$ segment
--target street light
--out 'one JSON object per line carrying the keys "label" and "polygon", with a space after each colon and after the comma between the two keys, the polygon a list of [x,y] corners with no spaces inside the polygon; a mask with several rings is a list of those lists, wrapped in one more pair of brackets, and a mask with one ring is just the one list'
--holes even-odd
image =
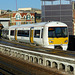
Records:
{"label": "street light", "polygon": [[17,10],[17,0],[16,1],[16,12]]}

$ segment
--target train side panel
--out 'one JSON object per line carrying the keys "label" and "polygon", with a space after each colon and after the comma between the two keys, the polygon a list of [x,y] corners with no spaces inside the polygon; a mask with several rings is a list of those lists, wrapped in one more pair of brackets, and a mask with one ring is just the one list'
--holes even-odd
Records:
{"label": "train side panel", "polygon": [[30,43],[29,34],[30,36],[30,30],[29,29],[31,28],[18,28],[17,31],[17,41],[23,42]]}
{"label": "train side panel", "polygon": [[48,27],[46,26],[44,27],[43,36],[43,46],[46,47],[48,46]]}
{"label": "train side panel", "polygon": [[10,29],[10,40],[15,40],[15,29]]}
{"label": "train side panel", "polygon": [[43,35],[42,37],[43,31],[42,32],[43,28],[44,27],[34,27],[34,35],[33,39],[34,43],[39,45],[43,46]]}

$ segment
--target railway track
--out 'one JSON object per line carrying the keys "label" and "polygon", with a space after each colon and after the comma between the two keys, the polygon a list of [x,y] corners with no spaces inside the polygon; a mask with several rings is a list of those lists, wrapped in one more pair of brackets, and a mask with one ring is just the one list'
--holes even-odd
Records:
{"label": "railway track", "polygon": [[15,41],[11,41],[4,39],[0,39],[0,43],[6,45],[15,47],[19,48],[24,49],[35,51],[44,52],[45,53],[52,54],[65,57],[70,57],[75,58],[75,51],[65,51],[58,49],[54,49],[44,48],[40,46],[35,46],[31,44],[20,43],[20,42]]}

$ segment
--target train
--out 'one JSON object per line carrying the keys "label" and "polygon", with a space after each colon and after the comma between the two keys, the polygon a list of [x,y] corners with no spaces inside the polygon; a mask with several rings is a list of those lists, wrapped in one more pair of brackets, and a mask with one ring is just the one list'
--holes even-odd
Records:
{"label": "train", "polygon": [[49,22],[44,22],[31,24],[17,25],[15,25],[8,27],[2,29],[2,37],[10,40],[15,40],[16,41],[28,43],[37,45],[48,48],[57,49],[61,49],[66,51],[68,47],[69,38],[68,34],[69,35],[68,31],[68,27],[65,23],[57,21],[51,21]]}

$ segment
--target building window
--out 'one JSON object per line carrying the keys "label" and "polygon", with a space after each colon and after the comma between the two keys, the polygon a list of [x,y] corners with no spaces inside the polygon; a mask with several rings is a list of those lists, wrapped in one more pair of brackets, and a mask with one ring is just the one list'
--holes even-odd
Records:
{"label": "building window", "polygon": [[26,24],[31,24],[31,22],[26,22]]}
{"label": "building window", "polygon": [[25,25],[25,22],[24,23]]}
{"label": "building window", "polygon": [[16,20],[20,20],[21,19],[20,14],[17,14],[16,16]]}
{"label": "building window", "polygon": [[29,13],[26,17],[26,20],[31,20],[31,17]]}
{"label": "building window", "polygon": [[34,17],[32,15],[32,20],[34,20]]}
{"label": "building window", "polygon": [[16,22],[16,25],[21,25],[21,22]]}
{"label": "building window", "polygon": [[24,19],[25,21],[25,17],[24,15]]}
{"label": "building window", "polygon": [[28,24],[28,22],[25,23]]}

